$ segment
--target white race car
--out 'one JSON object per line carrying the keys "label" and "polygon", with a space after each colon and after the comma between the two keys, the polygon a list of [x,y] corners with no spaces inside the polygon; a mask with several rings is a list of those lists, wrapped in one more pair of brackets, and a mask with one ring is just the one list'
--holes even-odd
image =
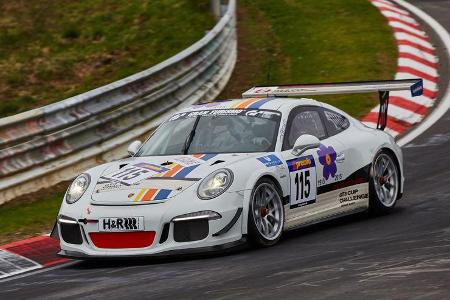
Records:
{"label": "white race car", "polygon": [[61,249],[60,255],[79,258],[152,255],[163,253],[201,251],[226,248],[248,241],[258,246],[270,246],[279,241],[283,231],[364,210],[379,213],[390,211],[402,194],[403,182],[402,152],[390,135],[380,130],[370,128],[335,107],[309,99],[287,99],[286,96],[373,92],[379,92],[381,102],[378,129],[385,127],[389,91],[409,89],[413,95],[420,95],[423,88],[421,80],[407,80],[265,87],[256,87],[243,94],[244,99],[195,105],[175,114],[157,128],[145,143],[133,142],[128,149],[131,157],[97,166],[79,175],[67,190],[57,218],[57,225]]}

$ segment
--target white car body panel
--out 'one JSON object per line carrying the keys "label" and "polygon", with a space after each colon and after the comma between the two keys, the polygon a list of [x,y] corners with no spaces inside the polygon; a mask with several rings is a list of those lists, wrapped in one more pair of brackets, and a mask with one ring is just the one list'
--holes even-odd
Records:
{"label": "white car body panel", "polygon": [[[178,173],[190,167],[181,165],[180,170],[162,180],[158,175],[127,185],[109,182],[104,178],[127,167],[142,164],[151,164],[158,167],[165,168],[165,172],[171,171],[174,165],[164,166],[164,162],[175,162],[184,158],[202,160],[198,155],[181,155],[142,157],[133,157],[101,165],[86,171],[91,177],[91,183],[81,199],[71,205],[63,201],[59,212],[59,216],[65,216],[78,220],[95,220],[108,217],[144,217],[145,230],[156,231],[154,241],[149,247],[139,248],[113,249],[96,248],[88,234],[98,231],[98,223],[78,223],[83,231],[83,243],[79,245],[68,243],[61,238],[61,247],[64,255],[95,257],[110,256],[150,255],[174,250],[191,249],[216,246],[239,241],[247,234],[248,211],[252,190],[259,179],[264,176],[269,176],[277,183],[285,200],[285,230],[311,223],[336,215],[368,208],[368,182],[359,182],[359,177],[354,174],[371,164],[376,153],[381,149],[390,149],[399,162],[400,174],[404,174],[401,150],[387,133],[369,128],[342,111],[329,105],[308,99],[281,99],[270,98],[256,109],[276,110],[282,113],[275,151],[267,153],[243,153],[204,155],[202,161],[183,176],[176,178]],[[303,169],[290,172],[287,161],[300,159],[287,150],[282,151],[282,144],[289,113],[292,109],[299,106],[313,106],[326,108],[345,116],[350,122],[349,128],[335,135],[322,140],[321,144],[334,147],[337,157],[341,154],[346,158],[341,162],[336,162],[336,175],[324,178],[324,166],[320,163],[317,149],[309,149],[299,157],[313,157],[315,167],[307,167],[307,162],[300,162],[298,166]],[[171,224],[173,218],[184,214],[208,210],[220,213],[221,219],[209,220],[209,233],[205,239],[189,242],[174,242],[172,226],[166,242],[159,243],[163,225],[167,223]],[[214,171],[225,167],[234,173],[234,181],[228,190],[216,198],[209,200],[200,200],[197,195],[197,189],[201,179]],[[292,207],[291,177],[308,170],[316,175],[317,195],[314,202],[304,206]],[[250,101],[246,109],[264,99],[241,99],[228,102],[222,102],[193,106],[182,112],[188,113],[206,110],[233,109]],[[239,219],[225,234],[213,236],[230,223],[236,214],[238,209],[242,209]],[[352,185],[341,184],[352,176],[356,176]],[[142,201],[143,197],[151,197],[150,201]],[[275,155],[280,161],[270,161]]]}

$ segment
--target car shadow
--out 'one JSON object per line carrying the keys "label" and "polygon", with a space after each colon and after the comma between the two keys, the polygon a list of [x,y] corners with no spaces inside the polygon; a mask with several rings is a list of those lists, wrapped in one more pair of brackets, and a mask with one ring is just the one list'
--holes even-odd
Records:
{"label": "car shadow", "polygon": [[[269,248],[255,248],[246,243],[224,250],[216,250],[208,252],[192,254],[172,254],[131,258],[108,258],[80,260],[74,263],[64,267],[65,268],[84,270],[86,269],[107,268],[120,268],[138,266],[169,264],[187,261],[221,258],[228,256],[246,254],[263,251],[277,251],[277,246]],[[283,244],[292,240],[300,239],[310,235],[317,234],[321,232],[347,226],[356,226],[360,223],[365,222],[380,222],[387,218],[402,214],[408,209],[404,207],[397,207],[394,211],[387,215],[377,216],[369,216],[367,212],[364,212],[342,217],[303,227],[285,232],[282,239],[279,244]]]}

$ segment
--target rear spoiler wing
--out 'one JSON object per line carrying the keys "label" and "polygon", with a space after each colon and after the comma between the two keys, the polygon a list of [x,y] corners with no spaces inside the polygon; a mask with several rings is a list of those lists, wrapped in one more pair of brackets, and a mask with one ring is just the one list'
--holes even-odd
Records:
{"label": "rear spoiler wing", "polygon": [[316,95],[339,94],[348,94],[369,93],[378,92],[379,96],[380,106],[379,114],[377,124],[377,129],[384,130],[387,123],[387,113],[389,101],[389,92],[393,91],[410,90],[412,97],[423,95],[423,79],[417,79],[406,79],[398,80],[376,81],[346,82],[319,84],[303,84],[271,86],[257,86],[250,89],[242,94],[242,98],[258,97],[296,97]]}

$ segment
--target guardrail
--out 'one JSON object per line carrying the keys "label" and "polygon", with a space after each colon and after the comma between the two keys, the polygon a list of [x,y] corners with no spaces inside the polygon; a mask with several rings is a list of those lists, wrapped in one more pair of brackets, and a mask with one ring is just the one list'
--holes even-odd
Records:
{"label": "guardrail", "polygon": [[237,47],[235,24],[235,0],[229,0],[227,10],[215,26],[200,40],[183,51],[161,63],[146,70],[107,85],[62,101],[16,115],[0,119],[0,204],[13,199],[18,196],[51,186],[59,182],[70,179],[82,170],[99,163],[123,157],[128,143],[152,130],[172,111],[194,103],[212,100],[218,95],[228,81],[235,64]]}

